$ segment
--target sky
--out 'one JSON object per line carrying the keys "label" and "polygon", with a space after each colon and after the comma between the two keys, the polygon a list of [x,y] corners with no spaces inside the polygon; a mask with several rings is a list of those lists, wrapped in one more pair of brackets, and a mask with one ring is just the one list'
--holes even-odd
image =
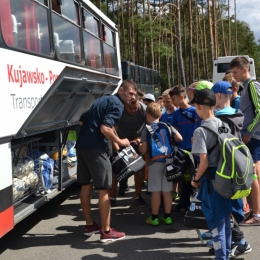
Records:
{"label": "sky", "polygon": [[[244,21],[249,24],[250,28],[254,33],[256,42],[260,39],[260,1],[258,0],[236,0],[237,5],[236,10],[237,15],[237,19],[241,21]],[[234,13],[234,0],[230,0],[231,11],[231,15],[235,14]]]}

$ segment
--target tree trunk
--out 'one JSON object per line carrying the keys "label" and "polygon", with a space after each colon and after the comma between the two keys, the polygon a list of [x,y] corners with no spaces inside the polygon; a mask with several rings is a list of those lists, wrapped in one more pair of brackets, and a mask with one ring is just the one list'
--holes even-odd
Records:
{"label": "tree trunk", "polygon": [[228,55],[231,56],[231,31],[230,16],[230,0],[228,0]]}
{"label": "tree trunk", "polygon": [[190,76],[189,81],[190,83],[194,82],[194,64],[193,47],[193,31],[192,24],[194,21],[193,22],[192,11],[192,0],[189,0],[189,26],[190,42]]}
{"label": "tree trunk", "polygon": [[216,0],[212,0],[213,12],[213,23],[214,27],[213,27],[214,43],[214,59],[215,61],[218,57],[218,37],[217,24],[216,7]]}
{"label": "tree trunk", "polygon": [[154,53],[153,38],[152,22],[151,14],[150,1],[148,0],[148,16],[149,22],[150,36],[150,40],[151,56],[151,66],[154,71]]}
{"label": "tree trunk", "polygon": [[236,10],[236,0],[234,0],[234,18],[235,22],[234,20],[235,24],[235,43],[236,49],[235,47],[236,53],[234,54],[238,55],[238,36],[237,25]]}
{"label": "tree trunk", "polygon": [[[196,57],[197,65],[196,63],[197,67],[197,79],[200,80],[200,65],[199,48],[199,25],[200,27],[199,20],[199,10],[197,2],[197,0],[195,0],[195,15],[196,31]],[[201,59],[204,60],[204,57]],[[202,45],[201,46],[202,48]]]}
{"label": "tree trunk", "polygon": [[214,55],[215,57],[214,50],[214,42],[213,38],[212,25],[211,13],[210,0],[207,0],[208,6],[208,17],[209,27],[210,39],[210,43],[211,57],[211,61],[213,67],[214,61]]}
{"label": "tree trunk", "polygon": [[176,0],[177,12],[177,28],[176,35],[178,39],[177,49],[178,51],[178,63],[180,72],[181,82],[184,87],[186,87],[185,73],[184,69],[182,53],[181,33],[180,18],[180,7],[179,0]]}
{"label": "tree trunk", "polygon": [[[123,15],[124,13],[123,0],[120,0],[121,12],[121,26],[122,24],[121,29],[122,27],[121,33],[123,40],[123,51],[124,55],[123,56],[126,61],[127,59],[126,45],[125,32],[124,20]],[[122,48],[122,44],[120,47]]]}
{"label": "tree trunk", "polygon": [[204,43],[205,63],[205,69],[206,73],[205,75],[207,80],[209,79],[208,72],[208,56],[207,45],[206,30],[205,20],[204,15],[205,17],[204,12],[204,6],[202,3],[202,11],[203,27],[203,33]]}
{"label": "tree trunk", "polygon": [[[143,66],[147,66],[147,61],[146,63],[147,57],[147,40],[145,35],[144,39],[143,48]],[[145,16],[146,17],[145,9],[146,11],[146,0],[143,0],[143,23],[145,24],[146,20]]]}

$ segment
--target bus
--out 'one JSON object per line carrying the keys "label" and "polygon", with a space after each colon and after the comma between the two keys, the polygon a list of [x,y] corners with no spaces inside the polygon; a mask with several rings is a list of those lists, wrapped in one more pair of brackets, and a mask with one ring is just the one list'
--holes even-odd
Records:
{"label": "bus", "polygon": [[[230,63],[233,59],[237,57],[238,56],[223,56],[225,57],[220,57],[216,60],[214,61],[213,68],[213,82],[214,84],[222,80],[226,73],[226,72],[230,70],[230,66],[229,68]],[[244,57],[249,61],[250,65],[249,70],[250,74],[252,77],[256,77],[254,60],[247,55],[241,55]]]}
{"label": "bus", "polygon": [[122,74],[123,80],[127,79],[131,79],[132,80],[137,84],[138,88],[142,90],[146,93],[150,93],[154,95],[157,100],[160,95],[161,95],[161,79],[158,71],[138,65],[135,64],[129,61],[121,61],[122,70]]}
{"label": "bus", "polygon": [[[0,107],[1,111],[0,142],[0,163],[1,167],[0,192],[0,238],[13,229],[15,225],[70,185],[76,181],[76,169],[66,158],[64,148],[69,134],[77,131],[77,124],[81,114],[89,109],[95,100],[104,95],[110,95],[116,92],[122,80],[118,33],[117,26],[88,0],[1,0],[0,5],[0,57],[1,84]],[[46,176],[43,179],[43,171],[50,168],[53,175],[49,179],[56,177],[56,183],[48,181],[48,190]],[[57,162],[50,159],[54,150],[57,155]]]}

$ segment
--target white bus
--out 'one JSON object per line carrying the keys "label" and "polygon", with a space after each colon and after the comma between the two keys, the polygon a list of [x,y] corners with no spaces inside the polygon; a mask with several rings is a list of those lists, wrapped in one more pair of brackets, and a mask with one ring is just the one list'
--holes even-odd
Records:
{"label": "white bus", "polygon": [[[222,80],[228,70],[230,70],[230,66],[229,68],[230,63],[233,59],[237,57],[238,56],[223,56],[225,57],[220,57],[216,60],[214,61],[213,68],[213,82],[214,84]],[[241,55],[244,57],[248,59],[250,63],[250,66],[249,71],[251,76],[255,77],[255,67],[254,60],[247,55]]]}
{"label": "white bus", "polygon": [[[1,73],[0,82],[1,87],[0,104],[0,163],[1,167],[0,182],[0,237],[6,234],[19,222],[76,180],[76,167],[70,168],[62,160],[62,152],[68,130],[76,126],[81,114],[87,110],[97,98],[103,95],[109,95],[116,91],[122,78],[117,26],[88,0],[0,0],[0,69]],[[59,153],[59,159],[57,175],[58,182],[46,193],[39,193],[39,183],[41,179],[34,166],[23,171],[19,165],[22,156],[28,156],[29,152],[49,153],[55,146]],[[34,172],[34,180],[24,180],[31,174],[28,170]]]}

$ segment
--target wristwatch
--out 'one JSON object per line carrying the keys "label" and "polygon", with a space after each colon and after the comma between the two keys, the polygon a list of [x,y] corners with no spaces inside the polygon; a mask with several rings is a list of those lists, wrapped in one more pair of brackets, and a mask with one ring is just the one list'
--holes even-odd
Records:
{"label": "wristwatch", "polygon": [[200,180],[195,180],[196,175],[195,177],[194,175],[192,180],[195,184],[196,183],[200,182]]}

